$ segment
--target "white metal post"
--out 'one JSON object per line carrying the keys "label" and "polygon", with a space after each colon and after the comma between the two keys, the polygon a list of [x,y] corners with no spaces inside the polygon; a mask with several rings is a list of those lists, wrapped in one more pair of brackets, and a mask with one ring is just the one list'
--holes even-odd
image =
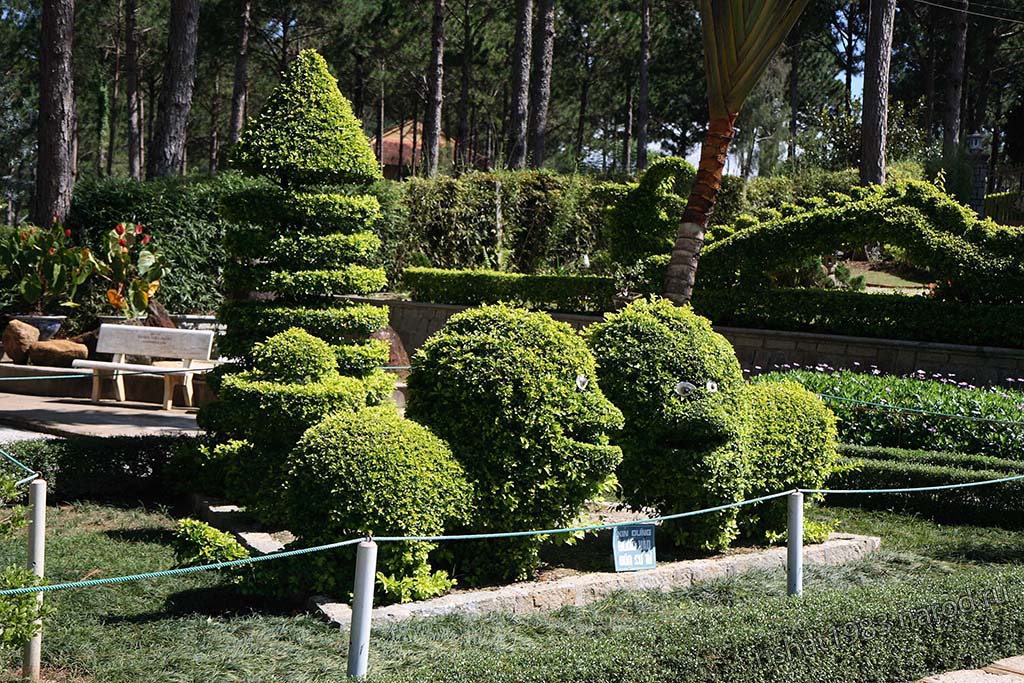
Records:
{"label": "white metal post", "polygon": [[370,539],[359,544],[357,550],[356,565],[348,657],[347,673],[349,677],[364,677],[367,673],[372,610],[376,571],[377,545]]}
{"label": "white metal post", "polygon": [[[36,479],[30,483],[29,495],[30,517],[29,530],[28,567],[36,577],[44,577],[45,559],[46,506],[46,482],[42,479]],[[42,622],[38,619],[36,633],[24,647],[22,678],[32,681],[39,681],[41,676],[41,632]],[[42,605],[43,592],[36,594],[37,605]]]}
{"label": "white metal post", "polygon": [[789,596],[801,596],[803,591],[803,548],[804,526],[804,494],[799,491],[794,491],[788,498],[788,545],[787,568],[787,592]]}

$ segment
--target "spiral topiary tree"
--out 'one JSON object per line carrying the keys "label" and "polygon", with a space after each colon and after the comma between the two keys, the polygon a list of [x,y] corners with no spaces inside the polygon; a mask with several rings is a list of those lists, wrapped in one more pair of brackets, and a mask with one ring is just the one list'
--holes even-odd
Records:
{"label": "spiral topiary tree", "polygon": [[381,177],[376,160],[348,101],[343,97],[322,56],[306,49],[288,66],[281,81],[231,153],[234,165],[268,180],[267,186],[247,189],[225,199],[225,211],[233,222],[227,238],[232,260],[224,274],[230,300],[220,311],[228,330],[220,345],[221,351],[251,367],[253,345],[292,327],[299,327],[333,345],[340,373],[366,379],[388,360],[388,344],[367,337],[387,324],[387,310],[344,300],[340,296],[376,292],[386,285],[384,270],[374,265],[381,242],[369,229],[381,212],[375,196],[339,193],[330,188],[340,184],[365,185]]}

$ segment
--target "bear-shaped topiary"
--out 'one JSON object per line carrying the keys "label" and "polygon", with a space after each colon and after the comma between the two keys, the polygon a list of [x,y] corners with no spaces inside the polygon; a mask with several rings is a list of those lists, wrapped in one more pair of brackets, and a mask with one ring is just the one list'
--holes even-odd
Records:
{"label": "bear-shaped topiary", "polygon": [[[501,305],[474,308],[455,315],[416,352],[409,381],[408,416],[430,427],[448,443],[475,489],[474,512],[467,528],[475,532],[510,532],[566,526],[575,519],[584,503],[593,497],[621,460],[620,449],[609,444],[609,433],[621,427],[622,415],[603,395],[596,379],[594,359],[583,340],[568,324],[554,321],[549,315]],[[518,580],[531,575],[536,569],[540,541],[533,536],[513,539],[458,543],[451,546],[458,567],[475,582]]]}
{"label": "bear-shaped topiary", "polygon": [[[709,321],[664,299],[639,300],[589,328],[586,335],[598,362],[598,379],[610,399],[624,412],[626,426],[617,439],[624,453],[618,476],[625,502],[633,509],[665,515],[724,505],[794,487],[819,488],[836,463],[834,416],[812,394],[797,394],[793,387],[747,386],[730,343],[712,329]],[[760,511],[748,512],[733,508],[667,522],[665,526],[678,546],[692,549],[723,550],[743,532],[753,536],[776,538],[786,522],[770,504],[762,504]]]}

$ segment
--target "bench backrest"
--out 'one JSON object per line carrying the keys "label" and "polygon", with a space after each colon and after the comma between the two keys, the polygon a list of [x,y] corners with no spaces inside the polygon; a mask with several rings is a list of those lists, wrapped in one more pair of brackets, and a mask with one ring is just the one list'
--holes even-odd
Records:
{"label": "bench backrest", "polygon": [[103,324],[100,328],[97,345],[97,352],[102,353],[123,354],[187,360],[210,360],[214,334],[213,330],[188,330],[112,324]]}

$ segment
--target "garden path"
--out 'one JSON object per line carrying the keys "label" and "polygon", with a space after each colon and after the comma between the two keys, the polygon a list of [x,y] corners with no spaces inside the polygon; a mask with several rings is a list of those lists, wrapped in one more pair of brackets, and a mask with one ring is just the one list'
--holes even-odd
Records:
{"label": "garden path", "polygon": [[160,434],[194,434],[199,432],[194,410],[180,410],[164,411],[156,404],[126,402],[122,403],[107,402],[95,404],[86,399],[60,398],[0,393],[0,423],[22,430],[40,432],[61,436],[138,436]]}
{"label": "garden path", "polygon": [[1024,683],[1024,656],[1002,659],[980,670],[969,670],[954,672],[932,676],[923,679],[918,683]]}

